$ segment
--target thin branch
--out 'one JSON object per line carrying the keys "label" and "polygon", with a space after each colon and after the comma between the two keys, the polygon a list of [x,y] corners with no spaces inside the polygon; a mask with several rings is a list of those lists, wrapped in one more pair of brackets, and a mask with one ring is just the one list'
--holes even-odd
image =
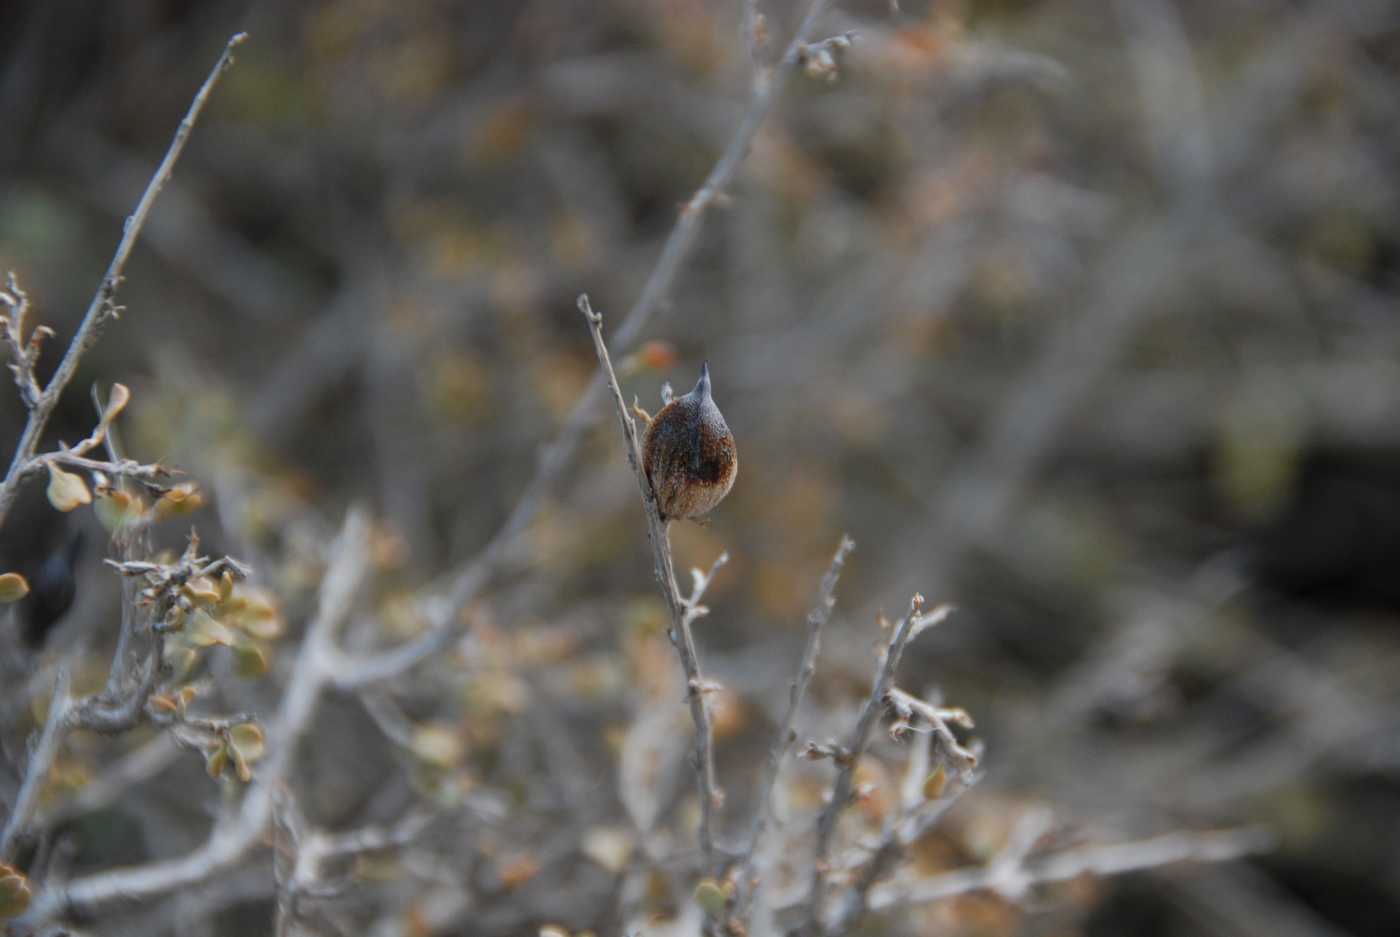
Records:
{"label": "thin branch", "polygon": [[0,837],[0,859],[8,859],[16,839],[23,831],[36,804],[36,798],[57,753],[70,703],[68,692],[70,682],[67,669],[60,669],[56,677],[45,724],[38,743],[26,767],[24,780]]}
{"label": "thin branch", "polygon": [[817,932],[824,904],[831,846],[838,818],[852,798],[855,769],[869,742],[870,733],[883,707],[904,650],[922,618],[923,596],[916,593],[912,598],[907,611],[894,628],[882,656],[882,661],[871,691],[863,707],[849,741],[838,758],[839,768],[830,799],[818,820],[814,864],[809,901],[807,931]]}
{"label": "thin branch", "polygon": [[[895,869],[910,844],[917,840],[945,814],[976,779],[975,775],[958,775],[931,800],[924,796],[933,745],[933,735],[918,735],[913,745],[898,815],[886,821],[878,841],[858,870],[826,927],[826,933],[841,934],[849,931],[868,908],[872,888]],[[939,753],[940,768],[950,763],[946,754]]]}
{"label": "thin branch", "polygon": [[1017,862],[1014,868],[995,860],[987,866],[956,871],[912,882],[886,884],[873,889],[869,906],[876,911],[932,902],[978,890],[994,890],[1015,901],[1034,885],[1071,880],[1085,874],[1107,876],[1148,869],[1184,861],[1213,862],[1230,861],[1268,850],[1273,840],[1268,832],[1255,827],[1207,833],[1179,832],[1127,843],[1087,846]]}
{"label": "thin branch", "polygon": [[807,615],[807,636],[798,671],[790,685],[788,705],[767,761],[758,799],[758,807],[748,845],[740,865],[741,871],[738,881],[735,916],[741,924],[746,921],[753,897],[756,892],[755,862],[767,828],[773,790],[778,780],[782,763],[796,739],[795,722],[798,710],[815,671],[816,660],[820,650],[821,635],[835,605],[835,590],[846,558],[856,544],[847,536],[843,535],[828,570],[821,580],[817,601]]}
{"label": "thin branch", "polygon": [[21,480],[43,472],[50,461],[93,472],[100,472],[114,477],[127,478],[140,482],[158,491],[166,489],[164,481],[175,475],[175,471],[157,463],[143,464],[131,459],[125,459],[105,461],[88,458],[65,451],[61,450],[34,457],[20,472]]}
{"label": "thin branch", "polygon": [[246,33],[239,33],[231,37],[181,122],[167,151],[132,214],[125,222],[122,236],[107,269],[78,329],[52,377],[34,401],[7,474],[0,484],[0,522],[2,526],[17,495],[22,478],[61,395],[73,376],[83,355],[94,345],[107,318],[116,314],[118,309],[113,300],[121,281],[126,263],[158,195],[170,177],[192,130],[220,76],[232,64],[232,51],[247,38]]}
{"label": "thin branch", "polygon": [[[554,442],[543,449],[536,471],[508,517],[484,548],[447,583],[440,597],[425,603],[423,613],[428,626],[420,637],[386,650],[344,658],[337,686],[348,691],[391,678],[450,647],[466,626],[459,612],[498,573],[516,536],[530,524],[546,497],[564,473],[597,415],[598,404],[606,388],[606,378],[598,373],[584,391]],[[758,131],[776,103],[806,48],[806,40],[832,0],[814,0],[770,79],[756,82],[746,112],[713,168],[680,213],[639,296],[613,337],[613,348],[620,352],[632,345],[668,295],[678,271],[691,250],[707,210],[732,182]]]}
{"label": "thin branch", "polygon": [[9,308],[3,317],[4,340],[10,345],[14,363],[10,365],[25,409],[33,409],[42,391],[34,374],[34,368],[45,340],[53,335],[53,330],[46,326],[37,326],[26,339],[24,332],[29,308],[28,295],[19,286],[15,276],[13,272],[7,275],[5,290],[0,290],[0,304]]}
{"label": "thin branch", "polygon": [[273,796],[288,772],[298,742],[310,726],[322,692],[333,684],[338,658],[333,645],[335,634],[349,615],[368,565],[368,522],[360,511],[351,511],[333,549],[327,572],[321,583],[317,614],[308,628],[268,739],[271,748],[243,797],[239,810],[228,822],[216,826],[205,844],[183,857],[90,875],[41,892],[19,922],[34,926],[66,913],[83,912],[120,900],[142,900],[200,883],[236,865],[261,840],[273,811]]}
{"label": "thin branch", "polygon": [[712,812],[723,801],[714,777],[712,728],[704,697],[711,687],[702,677],[691,626],[705,611],[699,602],[714,573],[728,558],[723,553],[707,575],[695,570],[695,584],[690,597],[683,597],[676,582],[673,558],[669,541],[670,524],[662,520],[653,490],[645,475],[635,421],[624,399],[612,366],[602,331],[602,316],[593,310],[586,295],[581,295],[577,303],[588,324],[603,374],[611,391],[626,445],[628,459],[639,487],[646,516],[649,541],[652,549],[655,576],[665,599],[671,619],[670,638],[677,651],[686,681],[686,695],[695,729],[694,767],[696,771],[700,803],[699,839],[706,872],[710,873],[714,863]]}

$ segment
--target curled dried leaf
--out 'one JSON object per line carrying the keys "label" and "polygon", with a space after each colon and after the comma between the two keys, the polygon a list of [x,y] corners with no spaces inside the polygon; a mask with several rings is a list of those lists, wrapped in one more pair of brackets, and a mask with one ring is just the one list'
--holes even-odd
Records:
{"label": "curled dried leaf", "polygon": [[234,766],[235,773],[241,783],[249,783],[252,778],[252,771],[246,756],[235,746],[229,746],[229,751],[230,757]]}
{"label": "curled dried leaf", "polygon": [[50,461],[46,463],[50,476],[50,480],[47,490],[48,499],[55,508],[63,512],[68,512],[92,502],[92,497],[85,483],[80,476],[65,471]]}
{"label": "curled dried leaf", "polygon": [[197,605],[206,608],[212,607],[220,603],[220,592],[212,580],[207,577],[197,577],[189,581],[181,588],[181,592],[188,598]]}
{"label": "curled dried leaf", "polygon": [[129,403],[130,397],[129,388],[120,383],[114,383],[111,389],[106,407],[102,417],[103,423],[109,423],[117,417]]}
{"label": "curled dried leaf", "polygon": [[261,759],[265,751],[265,735],[257,724],[249,722],[235,725],[229,731],[231,743],[240,750],[249,761],[255,762]]}
{"label": "curled dried leaf", "polygon": [[220,777],[229,762],[229,747],[225,744],[221,743],[206,755],[206,770],[210,777],[216,779]]}

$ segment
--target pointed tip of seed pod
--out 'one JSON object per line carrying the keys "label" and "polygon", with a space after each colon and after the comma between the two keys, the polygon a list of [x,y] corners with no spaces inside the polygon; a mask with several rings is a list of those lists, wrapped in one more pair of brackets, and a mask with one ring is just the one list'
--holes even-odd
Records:
{"label": "pointed tip of seed pod", "polygon": [[710,397],[711,393],[711,385],[708,361],[702,362],[700,376],[692,392],[702,399]]}

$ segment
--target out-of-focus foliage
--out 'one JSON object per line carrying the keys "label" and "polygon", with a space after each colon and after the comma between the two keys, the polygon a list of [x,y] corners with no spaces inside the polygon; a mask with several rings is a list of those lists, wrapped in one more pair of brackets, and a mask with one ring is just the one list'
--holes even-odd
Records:
{"label": "out-of-focus foliage", "polygon": [[[994,0],[927,3],[837,2],[821,34],[856,33],[830,73],[798,77],[770,117],[642,344],[617,360],[625,391],[654,411],[663,380],[687,388],[704,359],[741,454],[739,482],[707,526],[681,525],[673,540],[685,567],[730,552],[696,632],[706,671],[726,688],[714,701],[725,832],[747,831],[754,787],[802,640],[803,614],[842,531],[857,541],[799,733],[822,742],[844,730],[869,682],[875,616],[920,591],[960,612],[911,648],[901,685],[941,692],[976,715],[988,776],[914,852],[913,871],[930,874],[994,857],[1031,804],[1054,807],[1069,841],[1253,821],[1278,831],[1279,849],[1255,863],[1136,883],[1071,881],[1022,906],[980,893],[879,919],[870,933],[1198,933],[1204,918],[1235,934],[1326,926],[1363,937],[1400,920],[1395,864],[1400,579],[1400,12],[1387,0]],[[95,419],[83,387],[120,380],[134,389],[121,423],[127,455],[182,468],[191,480],[150,504],[120,504],[56,465],[26,493],[53,503],[6,523],[1,570],[18,569],[86,524],[95,543],[149,511],[161,546],[182,550],[188,526],[256,569],[252,584],[194,583],[182,641],[200,649],[227,711],[269,712],[322,573],[322,551],[347,503],[373,504],[375,583],[349,643],[369,647],[410,639],[423,627],[410,595],[468,563],[505,517],[596,366],[573,296],[584,289],[614,323],[637,297],[665,236],[742,116],[752,69],[735,4],[687,0],[384,0],[82,3],[50,0],[0,8],[0,269],[15,269],[55,337],[40,362],[46,375],[75,327],[127,215],[212,56],[235,29],[250,32],[128,265],[121,315],[86,359],[49,437],[81,440]],[[508,573],[467,609],[467,641],[382,690],[388,705],[332,701],[303,753],[307,814],[330,829],[380,820],[416,799],[451,808],[499,796],[514,825],[476,827],[457,875],[477,890],[467,934],[618,927],[613,881],[641,845],[633,823],[670,805],[638,802],[624,779],[644,776],[678,802],[677,837],[693,832],[696,807],[679,753],[690,727],[613,415],[599,407],[597,430],[512,555]],[[170,760],[145,794],[63,825],[77,871],[179,852],[199,840],[224,778],[255,774],[263,736],[240,722],[194,764]],[[118,586],[95,550],[83,570],[83,592],[46,655],[90,648],[94,675],[109,655]],[[896,759],[871,759],[856,823],[877,831],[899,782]],[[428,876],[368,859],[363,875],[402,890],[417,934],[441,925],[409,885]],[[793,767],[779,808],[806,816],[830,785],[830,765]],[[210,901],[221,934],[267,904],[267,883]],[[73,739],[65,765],[107,764],[145,739]],[[699,894],[658,878],[640,901],[659,921]],[[802,10],[762,1],[772,61]],[[0,440],[17,439],[24,412],[13,393],[0,393]],[[0,865],[0,915],[29,891],[24,876]],[[147,933],[180,929],[170,910]]]}

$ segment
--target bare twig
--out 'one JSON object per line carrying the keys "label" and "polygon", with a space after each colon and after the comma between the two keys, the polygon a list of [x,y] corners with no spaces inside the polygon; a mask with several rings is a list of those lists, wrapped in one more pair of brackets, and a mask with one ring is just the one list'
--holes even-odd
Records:
{"label": "bare twig", "polygon": [[39,741],[26,766],[25,777],[0,837],[0,859],[8,859],[15,840],[23,831],[36,804],[36,798],[57,753],[69,707],[69,676],[66,669],[60,669],[56,677],[47,716]]}
{"label": "bare twig", "polygon": [[7,473],[0,485],[0,523],[1,527],[15,499],[23,477],[61,395],[73,376],[83,355],[94,345],[106,320],[119,312],[114,300],[127,261],[158,195],[168,180],[193,128],[219,78],[231,63],[233,49],[247,38],[244,32],[231,37],[179,126],[169,147],[132,214],[126,221],[120,241],[98,288],[73,339],[50,380],[32,402],[28,418]]}
{"label": "bare twig", "polygon": [[820,651],[821,635],[835,604],[835,590],[846,558],[856,544],[844,534],[828,569],[821,581],[817,600],[807,616],[807,636],[798,671],[790,686],[788,705],[767,761],[757,803],[758,807],[748,845],[740,864],[741,870],[736,891],[735,916],[741,924],[745,922],[756,890],[755,862],[767,828],[773,791],[778,779],[782,763],[796,739],[794,727],[799,706],[815,671],[816,659]]}
{"label": "bare twig", "polygon": [[167,486],[163,483],[176,472],[158,463],[143,464],[131,459],[125,459],[106,461],[93,459],[61,451],[38,456],[31,460],[21,472],[21,479],[43,472],[48,462],[55,462],[92,472],[100,472],[114,477],[129,478],[156,490],[162,490]]}
{"label": "bare twig", "polygon": [[669,541],[669,524],[662,520],[655,495],[644,471],[636,424],[619,387],[602,333],[602,316],[593,310],[586,295],[579,295],[578,306],[588,323],[603,374],[612,393],[622,430],[630,464],[639,486],[647,521],[648,537],[652,549],[655,575],[668,607],[671,621],[670,638],[678,653],[687,685],[686,695],[696,729],[694,759],[700,802],[699,838],[706,873],[715,865],[711,814],[723,800],[714,777],[712,728],[704,697],[712,687],[703,679],[690,625],[706,611],[699,603],[716,570],[727,560],[727,554],[721,554],[707,574],[694,570],[694,587],[689,597],[683,597],[676,582],[673,558]]}
{"label": "bare twig", "polygon": [[276,857],[274,863],[277,894],[276,935],[295,933],[294,926],[303,914],[302,898],[331,897],[343,891],[347,884],[345,877],[327,878],[324,866],[328,861],[405,846],[423,834],[435,820],[434,814],[419,810],[412,810],[391,824],[335,833],[312,829],[291,794],[285,787],[279,787],[273,794]]}
{"label": "bare twig", "polygon": [[48,326],[37,326],[26,339],[24,334],[29,305],[27,295],[19,286],[14,274],[9,272],[6,282],[6,288],[0,291],[0,303],[9,308],[3,319],[4,339],[10,346],[14,361],[10,366],[15,378],[22,402],[28,410],[37,404],[41,391],[34,370],[44,340],[54,334]]}
{"label": "bare twig", "polygon": [[[862,864],[825,929],[827,933],[840,934],[848,932],[869,907],[871,889],[897,867],[908,847],[932,827],[978,778],[970,769],[960,768],[949,784],[938,783],[938,790],[929,792],[929,780],[947,775],[932,773],[935,732],[917,735],[912,745],[897,813],[885,823],[879,839]],[[936,765],[938,770],[959,764],[940,743]]]}
{"label": "bare twig", "polygon": [[[870,734],[883,707],[904,650],[921,620],[928,618],[922,614],[924,598],[915,593],[905,614],[893,628],[870,694],[864,705],[848,742],[838,758],[839,769],[829,801],[819,817],[809,905],[807,930],[814,933],[819,928],[825,897],[831,846],[838,818],[852,798],[855,769],[869,742]],[[941,607],[929,615],[935,615],[947,607]]]}
{"label": "bare twig", "polygon": [[1230,861],[1269,849],[1273,838],[1258,827],[1241,829],[1204,833],[1179,832],[1126,843],[1080,847],[1042,857],[1002,863],[1001,857],[984,867],[960,870],[912,882],[883,884],[872,891],[870,906],[875,911],[917,904],[923,904],[974,891],[993,890],[1015,901],[1024,896],[1025,891],[1034,885],[1071,880],[1083,874],[1114,875],[1186,861],[1213,862]]}
{"label": "bare twig", "polygon": [[[526,486],[510,515],[483,549],[453,576],[440,593],[442,597],[426,602],[423,609],[427,627],[422,635],[395,648],[345,659],[337,685],[343,689],[354,689],[397,676],[420,662],[448,648],[466,626],[459,612],[500,571],[515,537],[527,527],[571,461],[589,427],[593,425],[601,395],[605,392],[607,380],[601,373],[593,378],[553,443],[544,449],[534,475]],[[770,79],[756,83],[748,107],[728,144],[698,190],[685,204],[642,291],[613,337],[613,349],[620,351],[630,347],[664,301],[681,266],[693,246],[705,213],[733,180],[758,131],[781,94],[817,22],[829,6],[832,0],[814,0]]]}
{"label": "bare twig", "polygon": [[273,794],[286,776],[299,739],[308,729],[322,693],[334,682],[334,672],[339,660],[333,645],[335,633],[349,615],[368,564],[368,522],[361,512],[351,511],[332,550],[329,568],[321,584],[317,614],[308,628],[268,739],[271,747],[268,757],[262,762],[235,815],[214,829],[205,844],[183,857],[94,874],[41,892],[19,922],[35,926],[67,912],[86,911],[119,900],[140,900],[197,884],[235,865],[261,838],[273,811]]}
{"label": "bare twig", "polygon": [[898,719],[890,728],[891,737],[900,738],[907,732],[930,732],[937,743],[940,760],[950,763],[960,776],[968,776],[977,767],[978,759],[976,755],[959,744],[946,723],[952,722],[968,729],[973,727],[971,719],[964,710],[939,708],[895,687],[891,687],[885,701]]}

